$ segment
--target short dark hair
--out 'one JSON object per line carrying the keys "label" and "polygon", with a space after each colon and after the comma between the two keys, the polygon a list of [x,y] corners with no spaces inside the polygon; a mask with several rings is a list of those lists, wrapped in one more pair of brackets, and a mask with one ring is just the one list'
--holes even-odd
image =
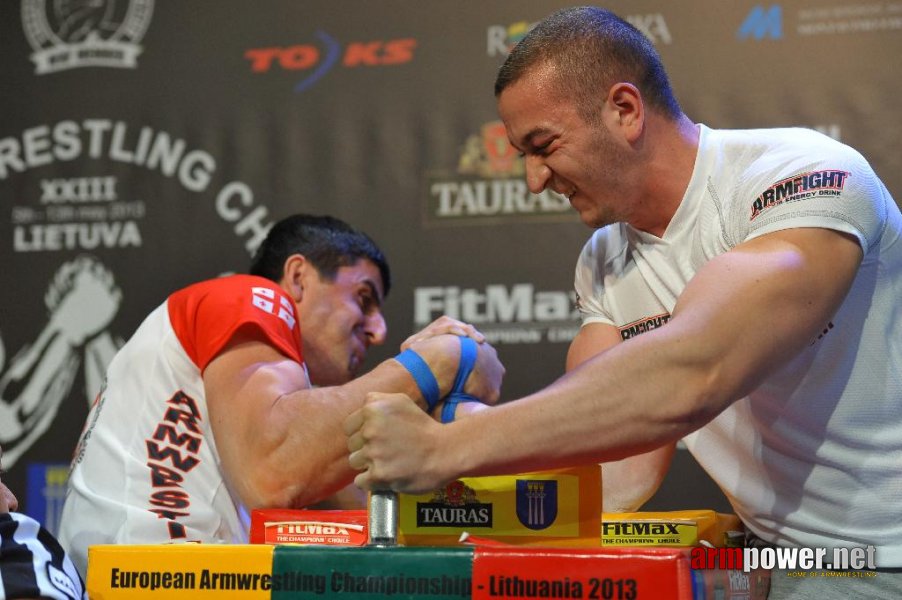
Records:
{"label": "short dark hair", "polygon": [[634,26],[609,11],[597,7],[583,6],[558,10],[540,22],[514,47],[499,71],[495,83],[496,97],[535,67],[547,64],[556,67],[559,90],[575,98],[584,116],[597,115],[599,93],[606,93],[612,84],[622,81],[631,83],[637,87],[646,103],[672,119],[678,118],[682,113],[671,87],[661,60],[651,41]]}
{"label": "short dark hair", "polygon": [[382,279],[384,296],[388,296],[391,284],[390,269],[383,253],[371,238],[335,217],[298,214],[283,219],[274,224],[257,250],[252,260],[249,273],[277,282],[282,278],[285,261],[293,254],[301,254],[312,263],[321,277],[329,281],[333,281],[340,267],[354,265],[361,259],[368,259],[378,267]]}

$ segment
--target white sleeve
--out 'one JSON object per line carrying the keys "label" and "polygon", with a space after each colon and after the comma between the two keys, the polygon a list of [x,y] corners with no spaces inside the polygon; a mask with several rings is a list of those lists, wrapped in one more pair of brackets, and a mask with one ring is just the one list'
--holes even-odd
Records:
{"label": "white sleeve", "polygon": [[744,200],[737,203],[739,210],[734,216],[734,223],[740,231],[739,240],[744,241],[776,231],[800,227],[820,227],[844,232],[856,237],[865,253],[879,241],[887,218],[888,202],[894,202],[885,187],[862,156],[850,147],[831,144],[821,156],[815,157],[802,167],[797,166],[789,173],[784,172],[764,182]]}
{"label": "white sleeve", "polygon": [[587,241],[581,252],[576,266],[574,283],[577,307],[581,315],[582,325],[593,323],[615,324],[604,302],[604,281],[605,247],[603,230],[599,230]]}

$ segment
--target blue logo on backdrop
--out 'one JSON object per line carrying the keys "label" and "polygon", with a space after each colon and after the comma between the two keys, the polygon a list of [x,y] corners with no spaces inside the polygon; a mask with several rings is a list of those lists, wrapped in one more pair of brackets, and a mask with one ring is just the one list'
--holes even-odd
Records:
{"label": "blue logo on backdrop", "polygon": [[316,67],[312,73],[295,85],[294,92],[302,92],[310,88],[338,62],[341,56],[341,47],[338,41],[328,34],[322,31],[317,31],[315,35],[323,43],[325,51],[322,61]]}
{"label": "blue logo on backdrop", "polygon": [[26,508],[25,513],[42,524],[51,533],[57,536],[59,528],[59,520],[65,498],[68,477],[69,465],[58,463],[32,463],[27,466],[26,479]]}
{"label": "blue logo on backdrop", "polygon": [[539,530],[547,528],[554,522],[557,516],[558,504],[558,494],[557,481],[551,480],[516,480],[516,510],[519,521],[528,528],[534,530]]}
{"label": "blue logo on backdrop", "polygon": [[782,39],[782,7],[779,5],[773,5],[766,9],[760,5],[754,7],[743,22],[737,32],[737,38],[742,39],[746,39],[752,37],[757,40],[761,40],[767,37],[774,39]]}

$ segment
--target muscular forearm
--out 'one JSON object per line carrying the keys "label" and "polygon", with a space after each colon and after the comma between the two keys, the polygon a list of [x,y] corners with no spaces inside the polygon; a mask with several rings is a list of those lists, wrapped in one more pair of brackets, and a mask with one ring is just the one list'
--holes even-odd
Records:
{"label": "muscular forearm", "polygon": [[[253,469],[235,464],[228,465],[244,472],[234,484],[249,505],[255,507],[305,506],[321,500],[352,481],[354,473],[348,465],[346,440],[342,434],[342,423],[349,414],[362,406],[368,392],[400,392],[406,394],[423,409],[426,404],[412,376],[398,361],[389,358],[367,374],[341,386],[299,390],[281,395],[268,407],[264,423],[254,435],[258,438],[247,444],[258,458],[244,457],[259,466]],[[445,335],[418,342],[414,348],[429,365],[438,383],[441,396],[450,390],[457,368],[459,344],[455,336]]]}
{"label": "muscular forearm", "polygon": [[[391,360],[379,365],[370,373],[342,386],[298,390],[277,396],[260,419],[257,432],[247,431],[246,435],[256,437],[247,441],[248,454],[223,461],[244,502],[253,508],[276,507],[302,507],[324,499],[351,481],[352,473],[347,464],[347,450],[340,430],[344,418],[362,404],[368,389],[403,389],[412,392],[415,387],[403,367]],[[247,464],[238,464],[242,458]]]}
{"label": "muscular forearm", "polygon": [[550,386],[521,400],[503,405],[489,415],[482,413],[442,430],[443,462],[450,474],[457,459],[466,474],[480,475],[559,466],[570,463],[616,460],[673,442],[702,426],[803,350],[836,312],[853,279],[862,254],[855,240],[834,232],[818,230],[790,230],[756,238],[716,258],[699,271],[681,295],[670,321],[663,327],[634,338],[586,361]]}
{"label": "muscular forearm", "polygon": [[[856,240],[834,232],[812,229],[781,232],[761,236],[710,260],[685,287],[667,324],[596,354],[547,387],[529,396],[439,427],[404,409],[396,398],[376,398],[347,423],[352,466],[363,471],[357,478],[359,485],[411,491],[427,490],[460,476],[479,476],[553,468],[572,464],[614,461],[670,444],[707,423],[729,405],[750,392],[809,345],[840,305],[862,257]],[[393,419],[403,418],[409,427],[395,428]],[[410,448],[416,449],[415,460],[409,460]]]}
{"label": "muscular forearm", "polygon": [[462,466],[465,475],[487,475],[557,467],[580,463],[613,461],[673,442],[704,424],[730,401],[728,394],[711,397],[710,376],[704,356],[688,349],[678,342],[661,343],[650,333],[594,357],[539,392],[453,424],[442,430],[440,453],[450,473]]}

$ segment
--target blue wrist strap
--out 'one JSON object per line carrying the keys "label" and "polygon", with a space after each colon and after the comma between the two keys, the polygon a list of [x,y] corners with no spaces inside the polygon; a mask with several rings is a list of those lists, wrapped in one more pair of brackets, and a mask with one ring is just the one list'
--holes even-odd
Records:
{"label": "blue wrist strap", "polygon": [[451,423],[454,419],[457,405],[461,402],[478,402],[479,399],[463,392],[466,382],[474,367],[478,353],[477,343],[471,338],[460,336],[460,357],[458,371],[450,393],[446,398],[442,409],[441,418],[441,423]]}
{"label": "blue wrist strap", "polygon": [[440,399],[439,395],[440,393],[438,383],[429,366],[415,351],[408,349],[394,357],[403,367],[404,366],[413,378],[419,389],[427,405],[427,412],[432,412]]}

